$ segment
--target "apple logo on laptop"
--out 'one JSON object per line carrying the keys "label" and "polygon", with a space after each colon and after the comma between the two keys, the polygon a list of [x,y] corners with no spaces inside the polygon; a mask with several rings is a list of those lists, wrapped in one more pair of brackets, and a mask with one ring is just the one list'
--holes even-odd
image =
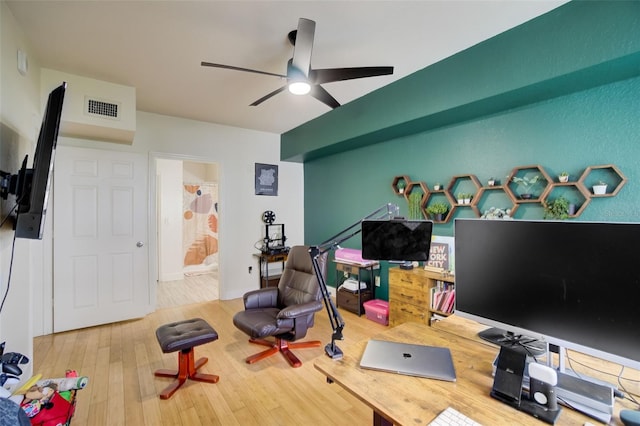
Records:
{"label": "apple logo on laptop", "polygon": [[409,353],[403,353],[403,358],[407,359],[412,357],[413,356]]}

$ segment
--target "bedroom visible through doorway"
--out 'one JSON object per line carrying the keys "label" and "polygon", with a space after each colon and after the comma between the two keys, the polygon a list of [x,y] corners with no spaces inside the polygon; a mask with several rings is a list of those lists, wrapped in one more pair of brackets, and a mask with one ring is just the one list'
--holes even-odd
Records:
{"label": "bedroom visible through doorway", "polygon": [[219,299],[218,264],[218,171],[216,163],[164,159],[156,159],[157,185],[158,237],[158,274],[157,309]]}

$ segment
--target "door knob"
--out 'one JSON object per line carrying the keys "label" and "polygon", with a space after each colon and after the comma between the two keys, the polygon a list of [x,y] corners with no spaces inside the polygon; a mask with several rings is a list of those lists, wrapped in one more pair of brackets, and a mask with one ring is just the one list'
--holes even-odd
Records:
{"label": "door knob", "polygon": [[137,247],[140,248],[144,246],[144,243],[142,241],[138,241],[136,244]]}

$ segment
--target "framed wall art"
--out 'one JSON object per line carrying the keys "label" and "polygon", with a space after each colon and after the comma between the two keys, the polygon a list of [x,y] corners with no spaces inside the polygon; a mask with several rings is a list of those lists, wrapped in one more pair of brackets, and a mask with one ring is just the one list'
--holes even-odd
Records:
{"label": "framed wall art", "polygon": [[255,195],[278,196],[278,166],[269,164],[255,163]]}

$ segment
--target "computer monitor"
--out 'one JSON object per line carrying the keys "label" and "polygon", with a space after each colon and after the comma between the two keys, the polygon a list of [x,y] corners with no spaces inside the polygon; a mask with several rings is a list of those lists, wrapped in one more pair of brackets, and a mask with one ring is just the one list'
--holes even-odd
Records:
{"label": "computer monitor", "polygon": [[640,223],[456,219],[454,225],[456,269],[456,314],[492,326],[504,329],[515,334],[528,335],[538,340],[591,355],[640,370],[640,308],[638,296],[640,289]]}
{"label": "computer monitor", "polygon": [[362,250],[362,258],[370,260],[403,261],[428,261],[432,234],[433,222],[425,220],[390,219],[392,220],[365,220],[361,222]]}

